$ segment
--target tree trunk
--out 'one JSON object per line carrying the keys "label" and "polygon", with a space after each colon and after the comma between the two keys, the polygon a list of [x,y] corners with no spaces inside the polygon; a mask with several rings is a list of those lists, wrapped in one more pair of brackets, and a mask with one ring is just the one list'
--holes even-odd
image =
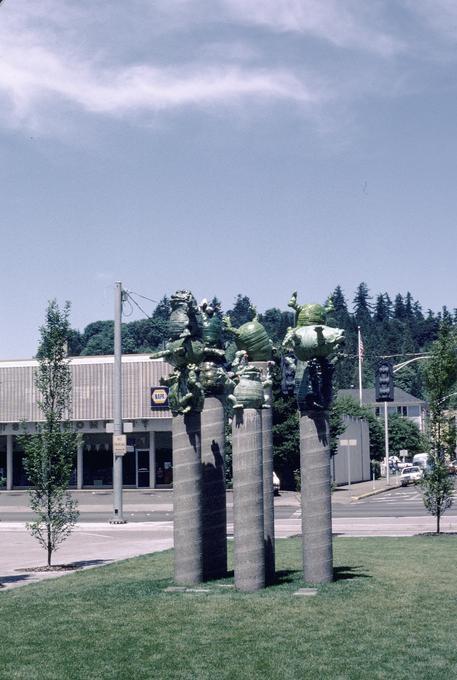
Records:
{"label": "tree trunk", "polygon": [[437,517],[437,534],[440,534],[440,518],[441,514],[439,510],[437,513],[436,519]]}

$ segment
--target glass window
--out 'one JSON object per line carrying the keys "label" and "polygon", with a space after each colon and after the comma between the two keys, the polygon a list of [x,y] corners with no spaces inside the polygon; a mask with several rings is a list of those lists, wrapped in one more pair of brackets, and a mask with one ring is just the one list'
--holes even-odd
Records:
{"label": "glass window", "polygon": [[407,407],[408,415],[412,417],[418,417],[420,414],[420,409],[419,405],[415,405],[413,406],[409,406]]}

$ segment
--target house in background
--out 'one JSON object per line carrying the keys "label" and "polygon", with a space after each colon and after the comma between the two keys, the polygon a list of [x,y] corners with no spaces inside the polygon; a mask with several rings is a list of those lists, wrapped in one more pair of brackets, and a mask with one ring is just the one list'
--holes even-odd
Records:
{"label": "house in background", "polygon": [[[425,432],[425,420],[427,409],[427,403],[423,400],[417,398],[400,388],[395,387],[394,396],[394,401],[388,402],[387,406],[388,414],[397,414],[410,420],[416,424],[421,432]],[[384,404],[376,401],[374,388],[362,389],[362,405],[371,409],[377,417],[383,418],[384,414]],[[359,389],[342,389],[338,391],[338,397],[350,397],[359,404]]]}

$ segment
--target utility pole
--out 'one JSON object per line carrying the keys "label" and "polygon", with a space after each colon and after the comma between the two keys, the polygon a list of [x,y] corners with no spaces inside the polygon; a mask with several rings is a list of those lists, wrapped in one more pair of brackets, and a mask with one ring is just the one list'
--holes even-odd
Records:
{"label": "utility pole", "polygon": [[123,517],[123,457],[126,452],[126,437],[123,433],[122,414],[122,357],[121,334],[122,308],[123,297],[122,282],[116,282],[115,289],[114,332],[114,360],[113,383],[113,503],[113,516],[109,523],[118,524],[122,524],[126,523]]}

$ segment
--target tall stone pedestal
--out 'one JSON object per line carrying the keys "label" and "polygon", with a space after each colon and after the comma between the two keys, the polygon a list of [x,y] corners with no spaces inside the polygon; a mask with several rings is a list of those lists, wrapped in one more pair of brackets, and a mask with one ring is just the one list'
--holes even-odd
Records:
{"label": "tall stone pedestal", "polygon": [[264,524],[262,445],[262,417],[259,409],[244,409],[237,412],[233,417],[232,434],[233,493],[234,499],[234,558],[235,588],[245,592],[254,592],[265,586],[265,557]]}
{"label": "tall stone pedestal", "polygon": [[172,431],[173,445],[174,531],[174,563],[175,583],[184,585],[200,583],[203,578],[202,539],[202,482],[201,443],[200,439],[201,425],[200,413],[192,412],[184,416],[180,415],[173,417]]}
{"label": "tall stone pedestal", "polygon": [[201,415],[201,455],[203,482],[202,498],[203,518],[203,576],[205,580],[215,578],[225,577],[227,570],[226,504],[224,446],[224,407],[222,401],[215,397],[206,397]]}
{"label": "tall stone pedestal", "polygon": [[333,580],[332,523],[329,432],[329,419],[328,412],[322,411],[314,411],[300,414],[300,444],[302,525],[304,581],[311,583],[325,583]]}

